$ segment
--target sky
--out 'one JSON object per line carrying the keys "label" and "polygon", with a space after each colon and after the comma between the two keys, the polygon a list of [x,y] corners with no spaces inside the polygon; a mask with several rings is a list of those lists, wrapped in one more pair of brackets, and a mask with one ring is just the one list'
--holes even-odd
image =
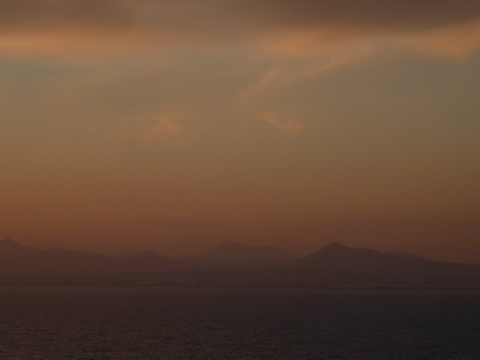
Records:
{"label": "sky", "polygon": [[405,250],[434,259],[480,263],[480,3],[476,0],[201,0],[0,0],[0,235],[38,248],[60,247],[109,253],[149,249],[172,256],[197,254],[228,240],[254,245],[274,245],[298,255],[309,254],[336,240],[350,246],[375,248],[381,251]]}

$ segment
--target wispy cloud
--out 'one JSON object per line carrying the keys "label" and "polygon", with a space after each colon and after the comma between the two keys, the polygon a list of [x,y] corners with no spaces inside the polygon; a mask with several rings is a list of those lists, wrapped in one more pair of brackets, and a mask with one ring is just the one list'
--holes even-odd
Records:
{"label": "wispy cloud", "polygon": [[428,54],[461,60],[468,57],[480,48],[480,21],[459,26],[421,33],[401,38],[401,42],[407,46],[411,46],[416,50]]}
{"label": "wispy cloud", "polygon": [[164,143],[171,141],[183,131],[185,131],[185,127],[179,124],[177,120],[178,116],[172,115],[159,115],[155,117],[127,118],[120,119],[111,122],[109,128],[101,130],[97,127],[93,127],[90,132],[91,135],[109,136],[117,142],[121,142],[130,139],[134,139],[138,141]]}
{"label": "wispy cloud", "polygon": [[151,124],[147,125],[146,129],[144,130],[143,134],[145,138],[155,140],[164,141],[174,136],[183,130],[183,127],[166,116],[162,116],[156,120]]}
{"label": "wispy cloud", "polygon": [[291,137],[298,135],[306,130],[307,126],[296,119],[295,115],[283,116],[283,117],[272,113],[266,112],[260,113],[260,118],[265,122],[269,124],[284,134]]}

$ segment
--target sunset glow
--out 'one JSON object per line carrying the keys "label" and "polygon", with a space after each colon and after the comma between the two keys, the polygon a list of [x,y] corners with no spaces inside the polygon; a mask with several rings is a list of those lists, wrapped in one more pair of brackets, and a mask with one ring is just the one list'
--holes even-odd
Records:
{"label": "sunset glow", "polygon": [[237,0],[0,0],[0,239],[8,237],[38,248],[57,246],[110,253],[149,249],[171,256],[196,254],[226,241],[275,245],[298,255],[306,255],[334,241],[357,247],[373,247],[382,251],[405,250],[430,258],[480,264],[480,2],[465,0],[429,1]]}

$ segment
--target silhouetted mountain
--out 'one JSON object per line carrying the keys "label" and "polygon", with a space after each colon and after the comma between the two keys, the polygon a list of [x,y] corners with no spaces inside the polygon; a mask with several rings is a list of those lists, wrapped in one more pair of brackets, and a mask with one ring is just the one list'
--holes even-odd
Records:
{"label": "silhouetted mountain", "polygon": [[19,276],[58,276],[81,275],[104,274],[111,274],[171,271],[184,268],[181,263],[175,261],[150,252],[146,252],[132,257],[126,258],[81,251],[76,251],[60,248],[53,248],[44,250],[40,250],[21,245],[9,240],[5,240],[0,243],[0,277]]}
{"label": "silhouetted mountain", "polygon": [[36,262],[37,257],[40,251],[31,247],[25,246],[17,243],[9,239],[7,239],[0,242],[0,276],[12,276],[33,273],[32,264]]}
{"label": "silhouetted mountain", "polygon": [[338,243],[332,243],[319,251],[284,266],[282,272],[284,276],[306,278],[328,281],[372,282],[385,281],[397,281],[427,283],[480,283],[480,266],[442,262],[425,259],[405,252],[396,252],[383,254],[371,249],[361,249],[349,247]]}
{"label": "silhouetted mountain", "polygon": [[284,264],[292,261],[296,259],[296,257],[276,247],[270,246],[252,246],[237,242],[227,242],[204,254],[191,259],[191,262],[210,267],[234,267],[257,266]]}
{"label": "silhouetted mountain", "polygon": [[40,250],[19,244],[11,240],[0,241],[0,280],[4,283],[35,283],[80,284],[113,284],[134,285],[141,284],[203,286],[394,286],[410,287],[423,286],[469,286],[480,287],[480,265],[472,265],[451,263],[429,260],[401,251],[397,252],[381,253],[371,249],[361,249],[349,247],[338,243],[333,243],[310,255],[297,259],[277,248],[270,246],[251,246],[236,242],[228,242],[190,261],[189,265],[148,251],[129,257],[114,256],[57,248]]}
{"label": "silhouetted mountain", "polygon": [[421,259],[428,260],[426,259],[410,253],[406,251],[393,251],[389,252],[386,252],[382,254],[390,257],[405,258],[414,259],[412,258]]}
{"label": "silhouetted mountain", "polygon": [[0,242],[0,256],[10,256],[30,254],[37,252],[38,250],[34,248],[19,244],[11,239],[8,238]]}

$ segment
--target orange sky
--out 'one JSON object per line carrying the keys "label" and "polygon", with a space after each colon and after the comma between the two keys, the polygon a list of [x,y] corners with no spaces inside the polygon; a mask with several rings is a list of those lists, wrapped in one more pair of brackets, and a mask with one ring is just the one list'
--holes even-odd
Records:
{"label": "orange sky", "polygon": [[468,0],[420,1],[208,0],[0,0],[0,235],[37,247],[57,246],[106,252],[148,248],[168,255],[195,254],[227,240],[276,245],[297,254],[310,253],[333,241],[382,250],[406,250],[431,258],[480,263],[480,101],[480,3]]}

